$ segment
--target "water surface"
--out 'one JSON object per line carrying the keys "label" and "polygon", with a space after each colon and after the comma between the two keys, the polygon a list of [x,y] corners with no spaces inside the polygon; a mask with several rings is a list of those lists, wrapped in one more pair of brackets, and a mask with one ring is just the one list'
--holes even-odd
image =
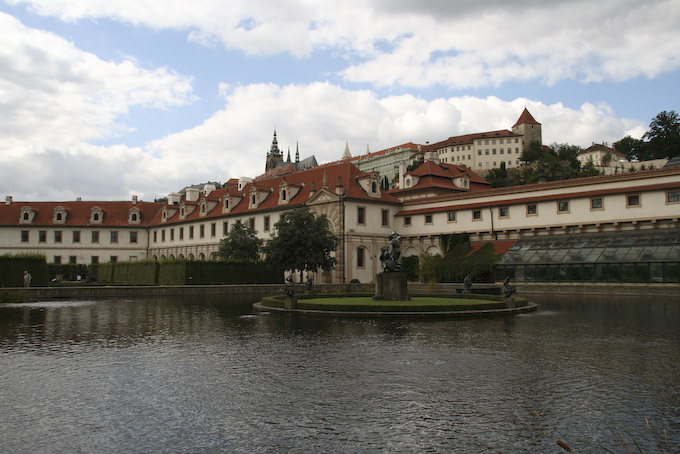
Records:
{"label": "water surface", "polygon": [[581,452],[637,451],[636,442],[644,452],[680,452],[680,302],[564,300],[542,301],[538,312],[515,316],[464,320],[350,319],[251,313],[250,305],[229,306],[205,299],[148,299],[107,301],[52,301],[0,307],[0,446],[3,453],[292,452],[562,452],[555,440],[562,440]]}

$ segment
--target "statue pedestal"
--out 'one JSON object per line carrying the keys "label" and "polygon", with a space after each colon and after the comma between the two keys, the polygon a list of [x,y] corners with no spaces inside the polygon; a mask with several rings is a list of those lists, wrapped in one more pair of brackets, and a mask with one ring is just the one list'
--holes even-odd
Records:
{"label": "statue pedestal", "polygon": [[403,301],[409,300],[407,284],[407,276],[405,272],[381,272],[376,277],[376,293],[373,299],[378,300]]}
{"label": "statue pedestal", "polygon": [[284,302],[284,308],[288,310],[291,310],[296,308],[297,299],[293,296],[287,296]]}

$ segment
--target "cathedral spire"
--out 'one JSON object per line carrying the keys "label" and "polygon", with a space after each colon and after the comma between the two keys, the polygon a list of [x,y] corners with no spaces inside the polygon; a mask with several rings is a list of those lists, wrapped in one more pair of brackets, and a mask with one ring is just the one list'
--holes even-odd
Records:
{"label": "cathedral spire", "polygon": [[299,163],[300,159],[299,152],[299,144],[296,140],[296,148],[295,159],[295,163]]}
{"label": "cathedral spire", "polygon": [[291,163],[289,162],[291,162],[290,147],[288,147],[287,160],[287,162]]}
{"label": "cathedral spire", "polygon": [[348,142],[346,142],[346,146],[343,154],[341,159],[348,159],[352,157],[349,150]]}
{"label": "cathedral spire", "polygon": [[283,155],[278,146],[278,143],[276,129],[274,129],[272,144],[271,145],[269,154],[276,155],[276,156]]}

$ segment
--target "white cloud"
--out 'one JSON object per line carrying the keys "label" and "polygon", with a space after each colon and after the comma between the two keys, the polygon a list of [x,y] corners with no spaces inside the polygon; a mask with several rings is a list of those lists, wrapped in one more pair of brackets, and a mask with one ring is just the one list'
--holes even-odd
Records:
{"label": "white cloud", "polygon": [[206,44],[221,42],[224,46],[251,54],[266,55],[285,52],[301,57],[310,56],[315,50],[332,50],[358,60],[341,72],[348,81],[421,87],[437,84],[458,88],[498,85],[508,81],[536,80],[548,84],[567,79],[584,81],[623,80],[641,76],[651,78],[680,66],[680,34],[676,32],[680,17],[680,6],[676,0],[654,0],[643,2],[630,0],[570,1],[541,2],[536,0],[477,2],[424,1],[418,2],[376,0],[359,4],[303,0],[284,2],[241,0],[226,2],[215,0],[193,2],[152,0],[132,3],[126,0],[90,0],[64,2],[57,0],[13,0],[12,3],[28,3],[36,12],[68,20],[108,18],[136,25],[187,30],[189,39]]}

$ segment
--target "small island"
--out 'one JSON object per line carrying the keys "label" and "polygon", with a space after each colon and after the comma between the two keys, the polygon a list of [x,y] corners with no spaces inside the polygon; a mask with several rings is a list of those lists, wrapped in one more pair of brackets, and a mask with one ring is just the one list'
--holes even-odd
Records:
{"label": "small island", "polygon": [[470,290],[471,286],[469,279],[465,281],[461,293],[450,295],[421,294],[410,296],[408,292],[406,276],[403,272],[400,257],[400,235],[394,231],[388,236],[389,246],[383,248],[380,258],[383,266],[383,272],[377,275],[376,295],[346,294],[331,294],[315,295],[311,281],[306,284],[306,295],[295,295],[295,287],[290,276],[286,279],[285,294],[265,297],[253,306],[256,311],[297,313],[315,315],[370,316],[470,316],[498,315],[533,311],[537,309],[537,305],[515,295],[515,288],[509,285],[509,277],[499,289],[498,295],[478,294],[473,295]]}

